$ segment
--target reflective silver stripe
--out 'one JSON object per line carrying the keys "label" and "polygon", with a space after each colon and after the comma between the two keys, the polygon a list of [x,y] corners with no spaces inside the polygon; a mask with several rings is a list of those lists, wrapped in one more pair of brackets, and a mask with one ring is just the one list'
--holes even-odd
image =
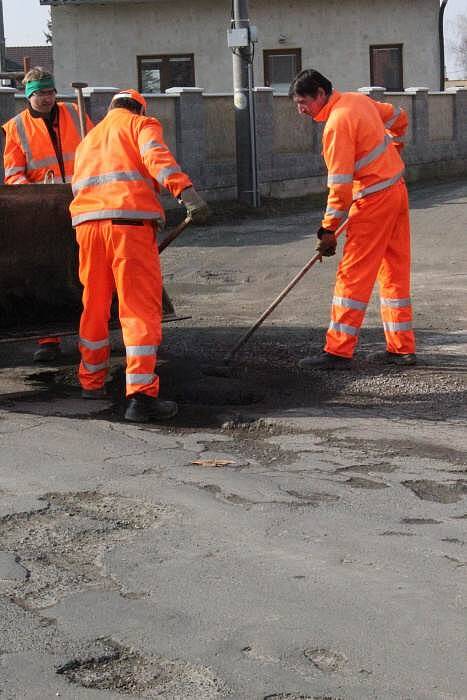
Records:
{"label": "reflective silver stripe", "polygon": [[67,103],[63,102],[65,103],[60,103],[68,112],[73,122],[80,140],[81,138],[81,134],[79,118],[78,112],[74,108],[71,104]]}
{"label": "reflective silver stripe", "polygon": [[155,378],[155,374],[142,374],[126,373],[126,384],[132,385],[137,384],[149,384],[153,382]]}
{"label": "reflective silver stripe", "polygon": [[330,186],[334,184],[345,184],[353,182],[353,174],[328,174],[327,185]]}
{"label": "reflective silver stripe", "polygon": [[29,142],[26,135],[26,131],[24,125],[21,115],[19,114],[14,118],[14,122],[17,130],[21,145],[26,157],[27,167],[29,166],[30,161],[32,161],[32,154],[30,148]]}
{"label": "reflective silver stripe", "polygon": [[97,350],[109,346],[110,342],[108,337],[104,339],[96,341],[91,341],[81,337],[79,339],[79,343],[85,347],[91,350]]}
{"label": "reflective silver stripe", "polygon": [[148,151],[157,148],[166,150],[166,146],[153,140],[152,140],[144,144],[140,149],[140,153],[142,156]]}
{"label": "reflective silver stripe", "polygon": [[110,183],[110,182],[123,181],[142,181],[149,180],[137,171],[116,171],[86,178],[74,183],[72,187],[73,193],[75,194],[83,188],[91,186],[97,186]]}
{"label": "reflective silver stripe", "polygon": [[369,194],[377,192],[385,189],[390,187],[399,181],[405,171],[403,170],[393,177],[387,180],[385,180],[363,189],[358,192],[354,195],[354,200],[359,199]]}
{"label": "reflective silver stripe", "polygon": [[67,183],[71,183],[72,181],[72,177],[74,176],[70,175],[67,175],[65,178],[65,182]]}
{"label": "reflective silver stripe", "polygon": [[7,177],[14,175],[18,173],[22,173],[26,172],[24,166],[18,166],[14,167],[5,169],[4,175]]}
{"label": "reflective silver stripe", "polygon": [[[58,162],[57,157],[53,156],[38,160],[32,160],[29,165],[30,169],[36,169],[43,168],[56,165],[58,166]],[[63,153],[62,156],[63,162],[68,162],[74,160],[74,152]]]}
{"label": "reflective silver stripe", "polygon": [[127,357],[143,356],[147,356],[156,355],[159,346],[151,345],[146,345],[144,346],[126,346],[126,353]]}
{"label": "reflective silver stripe", "polygon": [[96,373],[100,371],[109,367],[109,361],[98,364],[92,364],[88,363],[83,360],[82,359],[82,363],[86,370],[92,373]]}
{"label": "reflective silver stripe", "polygon": [[161,213],[156,211],[138,210],[110,210],[104,210],[92,211],[75,216],[72,220],[72,226],[76,226],[83,222],[95,220],[116,219],[120,218],[127,219],[134,219],[155,220],[162,225],[164,225],[165,220]]}
{"label": "reflective silver stripe", "polygon": [[159,184],[163,185],[165,181],[170,175],[181,172],[181,166],[176,165],[164,168],[157,175],[156,179]]}
{"label": "reflective silver stripe", "polygon": [[55,156],[51,156],[46,158],[37,160],[31,160],[28,165],[29,169],[36,169],[45,168],[51,166],[58,166],[58,161]]}
{"label": "reflective silver stripe", "polygon": [[402,112],[401,108],[399,107],[397,108],[396,108],[392,117],[386,122],[385,123],[385,127],[389,129],[395,122],[399,116]]}
{"label": "reflective silver stripe", "polygon": [[355,336],[359,334],[359,328],[346,324],[339,323],[331,320],[330,324],[329,329]]}
{"label": "reflective silver stripe", "polygon": [[331,207],[327,207],[326,210],[325,215],[330,215],[338,219],[343,218],[346,216],[346,212],[335,209]]}
{"label": "reflective silver stripe", "polygon": [[377,158],[386,150],[388,145],[391,141],[391,137],[387,134],[386,134],[383,142],[370,151],[367,155],[355,162],[355,171],[357,171],[361,168],[367,165],[371,162]]}
{"label": "reflective silver stripe", "polygon": [[362,310],[364,311],[367,307],[367,303],[366,303],[348,298],[334,296],[332,303],[341,307],[354,309],[358,310]]}
{"label": "reflective silver stripe", "polygon": [[381,306],[393,308],[403,308],[411,306],[411,298],[402,298],[398,299],[392,298],[386,298],[380,297]]}
{"label": "reflective silver stripe", "polygon": [[27,178],[22,175],[16,178],[15,179],[12,184],[15,184],[28,183],[28,182]]}
{"label": "reflective silver stripe", "polygon": [[412,322],[408,321],[409,322],[402,322],[398,323],[394,322],[383,322],[383,326],[384,330],[389,331],[397,332],[398,331],[407,331],[412,329]]}

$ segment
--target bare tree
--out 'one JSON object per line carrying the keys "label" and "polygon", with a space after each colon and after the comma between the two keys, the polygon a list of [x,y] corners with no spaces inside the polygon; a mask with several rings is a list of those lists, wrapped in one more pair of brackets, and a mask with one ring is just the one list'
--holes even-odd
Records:
{"label": "bare tree", "polygon": [[53,32],[52,34],[53,29],[51,11],[51,9],[49,9],[49,17],[47,21],[47,29],[44,33],[45,38],[47,44],[52,44],[53,40]]}
{"label": "bare tree", "polygon": [[458,15],[455,20],[450,22],[450,31],[451,37],[448,43],[451,55],[455,57],[457,70],[455,72],[460,79],[467,79],[467,15]]}

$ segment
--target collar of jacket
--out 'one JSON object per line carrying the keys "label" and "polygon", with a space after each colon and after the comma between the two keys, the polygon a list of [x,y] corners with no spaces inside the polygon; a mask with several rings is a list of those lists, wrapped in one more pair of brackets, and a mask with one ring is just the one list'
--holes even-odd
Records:
{"label": "collar of jacket", "polygon": [[343,94],[335,90],[334,90],[327,102],[320,111],[313,119],[318,122],[324,122],[328,119],[331,112],[337,101],[341,98],[342,95]]}
{"label": "collar of jacket", "polygon": [[28,110],[30,114],[33,118],[42,118],[46,121],[53,123],[57,115],[58,109],[57,103],[54,104],[51,111],[47,114],[42,113],[32,108],[29,102],[28,106]]}

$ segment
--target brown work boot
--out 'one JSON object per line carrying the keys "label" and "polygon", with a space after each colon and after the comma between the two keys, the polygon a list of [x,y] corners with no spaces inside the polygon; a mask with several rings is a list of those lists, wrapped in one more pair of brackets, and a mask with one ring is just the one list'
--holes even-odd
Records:
{"label": "brown work boot", "polygon": [[167,420],[175,416],[179,410],[176,402],[170,401],[165,401],[139,392],[129,396],[126,410],[123,418],[128,421],[146,423]]}
{"label": "brown work boot", "polygon": [[352,365],[352,361],[351,358],[346,358],[325,352],[322,352],[321,355],[305,357],[298,362],[298,368],[304,371],[323,370],[343,370],[350,369]]}
{"label": "brown work boot", "polygon": [[376,362],[384,364],[391,364],[399,366],[414,366],[417,362],[416,355],[413,353],[400,354],[391,352],[386,350],[386,351],[379,352],[372,354],[369,358],[371,362]]}

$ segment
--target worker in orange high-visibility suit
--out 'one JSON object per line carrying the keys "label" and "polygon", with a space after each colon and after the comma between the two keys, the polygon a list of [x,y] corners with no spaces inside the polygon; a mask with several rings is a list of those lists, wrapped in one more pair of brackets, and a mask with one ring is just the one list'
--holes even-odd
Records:
{"label": "worker in orange high-visibility suit", "polygon": [[[56,91],[53,76],[41,67],[35,67],[26,74],[23,82],[29,103],[27,108],[2,126],[5,136],[4,158],[5,184],[12,185],[71,182],[76,149],[81,139],[78,110],[73,103],[56,102]],[[39,339],[39,348],[34,354],[34,362],[53,362],[60,354],[60,337],[52,336]],[[87,130],[92,128],[92,123],[87,117]]]}
{"label": "worker in orange high-visibility suit", "polygon": [[125,420],[143,422],[168,419],[177,413],[177,403],[159,399],[159,380],[155,371],[158,348],[161,342],[162,300],[162,280],[156,240],[157,227],[164,222],[164,212],[159,199],[159,186],[165,186],[173,196],[180,199],[195,222],[204,222],[208,213],[207,205],[196,192],[188,175],[183,173],[165,143],[160,122],[155,118],[145,116],[146,104],[144,97],[133,89],[115,94],[106,117],[90,132],[77,149],[72,187],[74,195],[70,208],[80,250],[79,273],[84,289],[79,343],[81,355],[79,378],[84,398],[98,398],[105,395],[105,382],[108,370],[110,350],[108,324],[112,295],[115,288],[118,296],[120,319],[126,351],[126,394],[128,399]]}
{"label": "worker in orange high-visibility suit", "polygon": [[323,256],[334,255],[336,248],[335,230],[348,218],[343,256],[338,268],[331,314],[324,352],[321,356],[305,358],[298,363],[303,370],[324,369],[343,369],[348,367],[357,344],[359,332],[375,281],[379,281],[382,318],[387,349],[382,358],[387,362],[400,365],[412,365],[416,362],[410,293],[410,231],[407,189],[403,177],[404,165],[399,153],[408,122],[405,112],[389,104],[376,102],[361,93],[343,93],[333,90],[331,82],[317,71],[304,69],[292,82],[289,92],[300,114],[311,116],[315,121],[325,123],[322,140],[324,158],[327,166],[329,192],[327,206],[318,235],[319,241],[317,249]]}

